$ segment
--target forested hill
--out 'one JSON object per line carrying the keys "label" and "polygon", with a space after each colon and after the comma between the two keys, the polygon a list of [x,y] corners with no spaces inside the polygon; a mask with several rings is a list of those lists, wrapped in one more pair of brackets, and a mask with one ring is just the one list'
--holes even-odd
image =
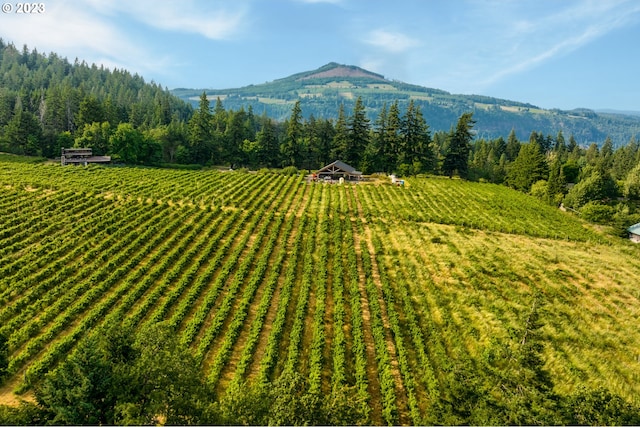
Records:
{"label": "forested hill", "polygon": [[192,114],[191,106],[177,98],[158,84],[148,83],[140,76],[124,70],[110,70],[75,59],[74,63],[53,53],[47,55],[39,53],[36,49],[30,50],[25,46],[21,49],[0,40],[0,150],[32,155],[57,156],[61,146],[73,146],[75,137],[81,137],[86,126],[90,127],[95,123],[108,127],[113,131],[121,124],[126,123],[135,129],[149,129],[186,121]]}
{"label": "forested hill", "polygon": [[[406,109],[410,100],[414,101],[421,109],[432,131],[448,131],[457,118],[465,112],[473,111],[479,137],[486,138],[506,137],[513,128],[520,140],[527,140],[533,130],[543,134],[556,135],[560,130],[566,135],[573,135],[578,143],[585,146],[594,142],[601,145],[609,135],[615,146],[625,145],[632,137],[640,134],[640,117],[628,114],[597,113],[586,108],[568,111],[541,109],[531,104],[475,95],[458,95],[439,90],[386,79],[380,75],[358,67],[330,63],[316,70],[304,72],[263,84],[252,85],[235,89],[205,90],[212,102],[219,96],[227,108],[236,110],[250,106],[256,114],[264,113],[277,120],[284,120],[289,117],[293,105],[299,99],[304,117],[327,118],[336,119],[341,103],[347,112],[353,109],[356,99],[361,96],[370,119],[376,118],[384,104],[388,105],[398,99],[400,109]],[[175,89],[173,93],[196,106],[203,89]]]}

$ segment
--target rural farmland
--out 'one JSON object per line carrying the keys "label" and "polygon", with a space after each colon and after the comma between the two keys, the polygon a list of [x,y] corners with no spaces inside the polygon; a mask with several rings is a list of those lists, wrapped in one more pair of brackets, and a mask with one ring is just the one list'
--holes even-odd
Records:
{"label": "rural farmland", "polygon": [[0,157],[0,334],[7,336],[9,349],[8,377],[0,391],[3,404],[28,395],[39,379],[69,355],[92,330],[112,325],[138,327],[164,321],[193,352],[209,383],[221,394],[234,383],[271,381],[291,369],[308,378],[309,389],[329,394],[334,387],[352,386],[366,403],[372,424],[432,424],[466,387],[483,388],[494,381],[495,355],[515,351],[526,339],[533,310],[540,324],[536,334],[544,367],[551,375],[556,393],[567,396],[581,387],[602,387],[632,403],[640,404],[640,332],[637,327],[640,303],[640,247],[602,233],[573,216],[506,187],[444,178],[408,178],[406,187],[395,187],[382,178],[359,184],[308,183],[302,175],[117,167],[64,167],[5,156]]}

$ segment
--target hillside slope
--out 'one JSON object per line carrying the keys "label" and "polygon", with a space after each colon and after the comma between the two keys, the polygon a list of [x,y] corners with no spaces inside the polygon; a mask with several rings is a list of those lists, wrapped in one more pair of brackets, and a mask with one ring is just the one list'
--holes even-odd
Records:
{"label": "hillside slope", "polygon": [[[294,102],[300,99],[303,115],[336,119],[341,102],[349,112],[358,96],[362,97],[371,119],[375,118],[383,104],[398,100],[401,107],[405,109],[410,99],[420,105],[432,131],[441,130],[446,132],[462,113],[472,110],[477,121],[476,129],[480,137],[491,138],[501,136],[506,137],[513,128],[520,140],[527,140],[532,130],[554,136],[561,130],[567,137],[572,133],[579,144],[601,143],[610,135],[615,145],[625,145],[632,136],[640,134],[640,117],[629,114],[598,113],[585,109],[567,111],[541,109],[531,104],[475,95],[457,95],[441,90],[388,80],[378,74],[353,66],[330,63],[315,70],[299,73],[271,82],[233,89],[205,90],[212,101],[219,97],[227,108],[236,109],[252,107],[257,114],[265,113],[269,116],[282,121],[289,116]],[[172,93],[195,104],[204,89],[174,89]]]}
{"label": "hillside slope", "polygon": [[640,273],[639,247],[586,228],[580,220],[522,194],[500,186],[445,179],[408,179],[404,189],[381,181],[352,185],[308,184],[299,176],[208,171],[183,171],[142,168],[74,168],[28,163],[2,157],[0,165],[0,332],[9,338],[9,377],[0,395],[30,388],[92,332],[103,326],[122,324],[137,327],[157,321],[167,321],[200,362],[208,380],[220,394],[234,384],[274,380],[284,370],[293,369],[308,379],[310,387],[329,395],[334,387],[351,386],[365,401],[373,424],[531,424],[518,402],[520,390],[541,399],[551,399],[533,372],[549,372],[554,392],[565,398],[583,387],[589,391],[602,387],[638,405],[640,386],[637,380],[640,334],[637,327]]}

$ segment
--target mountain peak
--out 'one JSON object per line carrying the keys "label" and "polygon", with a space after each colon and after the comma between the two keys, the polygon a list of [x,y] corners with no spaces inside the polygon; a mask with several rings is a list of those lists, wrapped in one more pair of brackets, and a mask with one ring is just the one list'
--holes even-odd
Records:
{"label": "mountain peak", "polygon": [[331,62],[315,70],[298,76],[297,81],[326,78],[368,78],[383,81],[387,80],[381,75],[356,66],[339,64],[335,62]]}

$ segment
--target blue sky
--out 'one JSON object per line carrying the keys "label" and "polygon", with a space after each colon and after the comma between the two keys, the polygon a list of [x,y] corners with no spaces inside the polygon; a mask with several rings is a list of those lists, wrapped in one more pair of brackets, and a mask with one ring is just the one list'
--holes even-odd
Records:
{"label": "blue sky", "polygon": [[640,111],[640,0],[126,0],[44,0],[45,13],[37,15],[0,13],[0,37],[20,47],[24,44],[41,52],[56,52],[72,61],[76,58],[109,67],[125,68],[169,88],[229,88],[261,83],[316,68],[330,62],[361,66],[390,78],[456,93],[486,95],[534,104],[546,108],[605,108]]}

